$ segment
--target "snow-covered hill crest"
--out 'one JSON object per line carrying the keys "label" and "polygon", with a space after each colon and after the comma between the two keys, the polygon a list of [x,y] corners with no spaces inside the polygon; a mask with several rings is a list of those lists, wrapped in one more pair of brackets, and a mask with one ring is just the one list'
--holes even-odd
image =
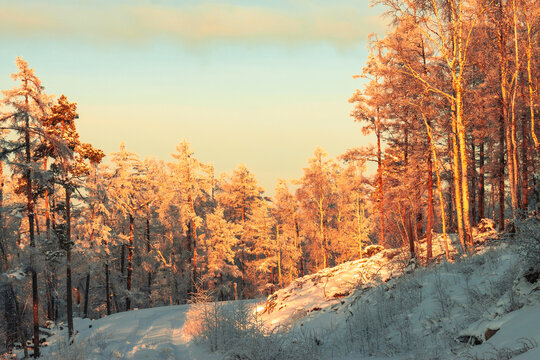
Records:
{"label": "snow-covered hill crest", "polygon": [[[312,334],[324,350],[323,354],[338,359],[356,359],[374,356],[390,359],[540,359],[540,291],[539,273],[540,251],[540,227],[536,220],[520,223],[518,234],[497,235],[490,224],[475,231],[475,253],[470,256],[460,256],[457,251],[456,237],[451,235],[450,253],[454,263],[444,261],[414,270],[406,269],[408,255],[387,250],[368,258],[347,263],[300,279],[269,297],[261,316],[269,326],[286,325],[291,327],[291,333]],[[435,257],[443,259],[443,247],[439,247]],[[426,247],[421,242],[418,246],[420,252]]]}
{"label": "snow-covered hill crest", "polygon": [[332,268],[323,269],[317,273],[296,279],[287,287],[276,292],[269,297],[264,308],[260,313],[263,320],[270,325],[290,325],[312,312],[320,311],[344,303],[342,299],[348,296],[358,289],[375,283],[387,281],[391,278],[402,274],[407,264],[408,256],[396,249],[377,251],[372,256],[342,264]]}

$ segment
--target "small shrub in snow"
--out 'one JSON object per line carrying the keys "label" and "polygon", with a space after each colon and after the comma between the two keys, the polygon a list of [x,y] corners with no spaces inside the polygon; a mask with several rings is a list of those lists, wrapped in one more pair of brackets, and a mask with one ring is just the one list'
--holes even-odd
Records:
{"label": "small shrub in snow", "polygon": [[317,352],[323,337],[313,333],[296,332],[291,334],[285,329],[276,329],[269,331],[258,318],[251,304],[237,301],[233,302],[214,302],[210,292],[199,290],[194,298],[194,302],[188,312],[183,331],[192,340],[204,346],[213,352],[220,352],[225,354],[225,359],[234,360],[282,360],[305,359],[318,359]]}

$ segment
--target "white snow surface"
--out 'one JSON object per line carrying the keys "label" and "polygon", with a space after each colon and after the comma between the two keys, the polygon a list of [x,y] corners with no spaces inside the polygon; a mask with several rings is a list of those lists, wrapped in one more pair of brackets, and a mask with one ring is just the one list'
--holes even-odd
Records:
{"label": "white snow surface", "polygon": [[[472,257],[459,255],[456,235],[451,235],[449,252],[453,262],[440,261],[445,252],[440,236],[435,237],[434,256],[441,262],[414,269],[407,267],[408,253],[395,250],[385,250],[368,258],[349,262],[296,280],[289,286],[271,295],[264,305],[253,305],[267,329],[279,328],[289,333],[292,346],[302,338],[304,348],[309,349],[301,359],[331,359],[342,360],[365,359],[393,360],[404,359],[497,359],[540,360],[540,280],[535,283],[528,282],[523,275],[526,270],[540,261],[540,226],[536,221],[532,227],[524,226],[524,233],[514,236],[500,237],[492,231],[488,233],[475,233],[475,253]],[[84,354],[83,359],[178,359],[211,360],[224,358],[224,354],[212,353],[182,336],[182,327],[190,305],[179,305],[119,313],[98,320],[76,319],[75,326],[77,333],[73,347]],[[50,339],[51,346],[44,348],[44,354],[51,354],[61,348],[66,334],[60,333]],[[486,329],[497,330],[493,336],[486,340]],[[422,255],[425,251],[425,243],[419,242],[418,249]],[[482,344],[471,345],[476,341]]]}
{"label": "white snow surface", "polygon": [[[177,306],[167,306],[119,313],[95,320],[76,318],[73,324],[76,332],[74,349],[70,352],[82,352],[78,358],[92,360],[118,359],[209,360],[220,358],[217,354],[212,354],[208,351],[190,342],[186,342],[183,338],[181,329],[185,321],[189,305],[179,305]],[[56,350],[65,351],[65,328],[56,337],[52,338],[51,345],[42,349],[46,358],[56,358]]]}

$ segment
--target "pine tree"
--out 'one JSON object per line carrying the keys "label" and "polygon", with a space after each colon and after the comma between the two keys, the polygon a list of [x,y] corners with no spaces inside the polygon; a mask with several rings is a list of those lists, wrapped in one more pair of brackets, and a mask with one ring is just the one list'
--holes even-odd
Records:
{"label": "pine tree", "polygon": [[[36,248],[35,229],[35,205],[33,181],[39,168],[32,152],[35,147],[35,138],[45,136],[41,122],[47,115],[50,98],[43,94],[40,79],[35,75],[34,70],[28,67],[28,63],[19,57],[15,60],[19,72],[12,75],[13,80],[20,81],[21,85],[11,90],[3,91],[2,105],[7,108],[9,112],[3,116],[3,121],[7,123],[6,128],[11,129],[16,135],[15,142],[3,147],[4,153],[13,154],[16,159],[11,163],[18,168],[16,174],[23,174],[20,178],[20,190],[26,194],[26,210],[28,222],[29,243],[31,248]],[[38,357],[40,353],[39,348],[39,300],[37,271],[34,265],[37,261],[33,258],[37,255],[32,253],[31,263],[32,267],[31,271],[32,283],[33,336],[34,356]]]}
{"label": "pine tree", "polygon": [[[131,297],[133,269],[134,235],[135,218],[137,214],[148,203],[142,197],[139,188],[143,180],[142,168],[142,164],[137,155],[126,150],[124,143],[121,143],[119,152],[112,153],[112,161],[114,165],[113,172],[110,176],[110,185],[109,190],[115,206],[118,210],[128,221],[127,249],[128,253],[127,258],[126,285],[127,292],[125,302],[125,307],[126,311],[131,310]],[[122,244],[122,255],[125,248]]]}
{"label": "pine tree", "polygon": [[76,103],[70,103],[63,94],[51,108],[51,114],[44,122],[48,134],[59,141],[53,148],[55,162],[51,166],[55,175],[55,181],[64,188],[65,198],[64,224],[56,224],[56,230],[60,243],[61,248],[66,251],[66,296],[68,327],[68,334],[71,339],[73,335],[72,285],[72,247],[74,243],[71,236],[72,232],[71,200],[73,194],[80,185],[81,178],[90,174],[90,164],[96,165],[103,159],[104,153],[89,144],[81,143],[75,125],[75,119],[79,117],[76,112]]}

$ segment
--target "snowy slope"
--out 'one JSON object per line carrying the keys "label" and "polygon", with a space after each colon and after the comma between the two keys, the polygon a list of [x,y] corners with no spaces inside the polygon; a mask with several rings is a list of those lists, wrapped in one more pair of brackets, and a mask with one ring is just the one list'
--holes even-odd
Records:
{"label": "snowy slope", "polygon": [[[346,297],[359,290],[362,291],[400,276],[406,271],[412,271],[411,266],[416,264],[409,264],[410,254],[405,249],[388,249],[377,252],[377,246],[371,246],[364,251],[372,256],[366,255],[363,259],[347,262],[332,268],[323,269],[316,273],[296,279],[287,287],[276,292],[269,297],[264,308],[259,309],[260,316],[270,327],[274,325],[287,326],[292,324],[310,313],[323,310],[334,309],[345,302],[342,298]],[[440,261],[445,257],[446,249],[443,235],[435,235],[433,239],[433,246],[432,250],[434,261]],[[459,257],[460,247],[456,234],[447,235],[449,257],[454,260]],[[483,232],[477,234],[475,244],[478,248],[482,248],[486,241],[495,236],[496,232],[492,230],[492,226],[488,226]],[[425,239],[416,243],[416,252],[422,257],[426,252],[426,246]]]}
{"label": "snowy slope", "polygon": [[[455,234],[451,236],[449,251],[454,263],[443,262],[403,273],[406,255],[392,253],[387,250],[367,259],[352,262],[302,278],[271,296],[261,314],[268,326],[285,325],[291,327],[291,334],[312,337],[320,349],[316,358],[351,359],[375,358],[386,359],[539,359],[540,329],[540,282],[528,282],[523,275],[529,267],[540,262],[540,228],[534,220],[531,225],[523,224],[523,232],[515,237],[508,235],[501,238],[488,226],[484,231],[475,231],[475,256],[462,257],[458,254]],[[443,258],[444,246],[435,246],[435,257]],[[485,332],[489,329],[498,331],[490,338]],[[419,243],[420,254],[425,248],[425,243]],[[335,293],[351,295],[336,298]],[[440,235],[433,243],[442,243]]]}
{"label": "snowy slope", "polygon": [[61,357],[66,359],[65,354],[69,353],[67,358],[95,360],[114,359],[184,359],[203,360],[220,358],[183,339],[182,328],[190,305],[180,305],[152,308],[114,314],[97,320],[75,318],[74,326],[77,333],[73,349],[67,351],[65,342],[62,340],[66,338],[65,331],[61,331],[57,336],[51,339],[51,345],[42,349],[46,358],[55,359]]}
{"label": "snowy slope", "polygon": [[275,325],[290,325],[312,312],[320,311],[344,303],[342,299],[348,296],[356,289],[365,285],[388,280],[402,273],[407,264],[408,255],[401,253],[397,250],[384,250],[372,256],[359,260],[348,262],[332,268],[327,268],[313,274],[294,280],[291,285],[274,293],[268,299],[264,309],[260,309],[261,319],[270,326]]}

